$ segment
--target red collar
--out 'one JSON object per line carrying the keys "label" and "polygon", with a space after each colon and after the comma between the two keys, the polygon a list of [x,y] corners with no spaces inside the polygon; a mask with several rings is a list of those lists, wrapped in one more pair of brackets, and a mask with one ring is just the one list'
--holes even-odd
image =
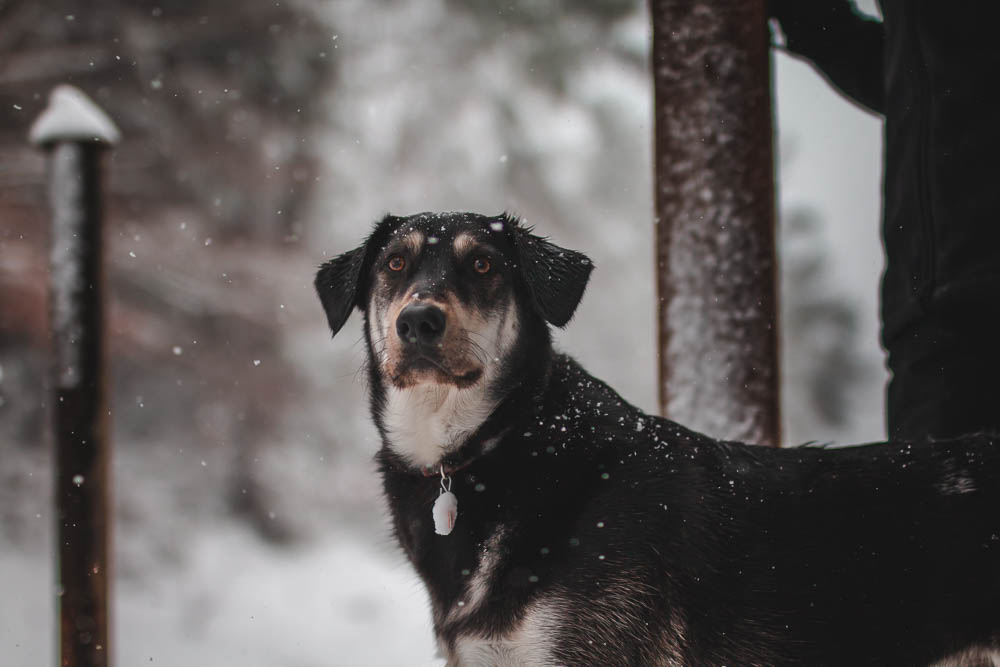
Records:
{"label": "red collar", "polygon": [[446,475],[451,475],[469,466],[475,459],[475,457],[467,459],[463,462],[456,464],[451,464],[440,461],[437,465],[425,466],[420,469],[424,477],[440,476],[442,472]]}
{"label": "red collar", "polygon": [[484,440],[482,446],[477,449],[473,455],[457,463],[450,463],[444,459],[433,465],[421,467],[422,476],[428,477],[437,476],[442,474],[447,475],[451,475],[469,466],[478,458],[492,450],[507,433],[509,431],[509,427],[502,430],[494,436]]}

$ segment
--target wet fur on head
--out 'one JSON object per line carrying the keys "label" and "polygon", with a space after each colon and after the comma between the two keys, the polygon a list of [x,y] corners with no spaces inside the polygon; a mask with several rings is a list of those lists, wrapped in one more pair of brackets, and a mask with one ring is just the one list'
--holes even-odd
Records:
{"label": "wet fur on head", "polygon": [[[543,351],[549,344],[548,324],[566,326],[583,295],[593,265],[585,255],[548,242],[508,214],[492,217],[464,213],[424,214],[405,217],[388,215],[378,223],[363,244],[321,265],[314,282],[333,334],[340,330],[355,307],[364,312],[373,415],[386,446],[411,466],[430,466],[459,449],[473,436],[513,389],[512,377],[518,385],[538,374],[538,369],[524,371],[533,361],[539,369],[538,352],[522,348],[525,340],[544,340]],[[394,329],[401,312],[413,302],[435,305],[449,323],[437,351],[414,358]],[[486,280],[460,273],[476,252],[491,254],[492,274]],[[387,253],[404,257],[405,288],[399,289],[393,272],[384,270]],[[523,327],[531,336],[518,335]],[[489,280],[492,290],[481,289]]]}
{"label": "wet fur on head", "polygon": [[560,247],[533,233],[533,229],[520,224],[518,218],[506,213],[492,218],[480,215],[463,213],[441,214],[424,213],[406,217],[387,215],[378,222],[371,233],[361,245],[322,264],[317,273],[314,284],[326,314],[332,334],[336,335],[346,322],[353,308],[364,310],[371,282],[372,263],[394,232],[413,220],[453,220],[463,218],[485,225],[499,224],[507,237],[512,241],[519,255],[521,279],[531,294],[539,315],[556,327],[564,327],[570,320],[583,295],[593,267],[592,261],[582,253]]}

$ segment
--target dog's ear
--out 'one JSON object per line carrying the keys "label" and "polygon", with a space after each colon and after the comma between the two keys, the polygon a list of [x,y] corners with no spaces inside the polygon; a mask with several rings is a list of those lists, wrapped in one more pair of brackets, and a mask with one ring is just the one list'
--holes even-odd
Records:
{"label": "dog's ear", "polygon": [[557,327],[563,327],[569,322],[583,295],[593,267],[592,261],[585,254],[557,246],[544,238],[531,233],[531,229],[514,223],[514,238],[519,256],[522,273],[539,311],[546,320]]}
{"label": "dog's ear", "polygon": [[348,318],[355,305],[362,307],[363,293],[359,288],[367,247],[367,242],[361,246],[338,256],[321,265],[316,275],[314,284],[326,314],[332,334],[336,335]]}
{"label": "dog's ear", "polygon": [[314,282],[318,295],[327,315],[329,325],[333,335],[337,334],[348,318],[354,306],[365,309],[368,289],[368,272],[375,253],[400,220],[395,216],[387,215],[376,223],[372,232],[359,247],[336,257],[320,266]]}

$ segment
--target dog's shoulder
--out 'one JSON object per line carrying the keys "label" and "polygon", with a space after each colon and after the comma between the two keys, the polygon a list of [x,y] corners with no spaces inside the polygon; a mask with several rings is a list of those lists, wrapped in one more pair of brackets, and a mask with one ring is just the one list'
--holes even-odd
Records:
{"label": "dog's shoulder", "polygon": [[692,466],[714,468],[739,462],[745,465],[766,463],[758,448],[718,440],[694,431],[664,417],[647,413],[626,400],[605,382],[586,371],[576,360],[564,354],[555,354],[553,361],[550,381],[543,400],[539,403],[534,416],[542,434],[564,446],[572,447],[576,461],[589,464],[595,460],[617,461],[616,467],[636,468],[634,473],[660,475],[664,467]]}

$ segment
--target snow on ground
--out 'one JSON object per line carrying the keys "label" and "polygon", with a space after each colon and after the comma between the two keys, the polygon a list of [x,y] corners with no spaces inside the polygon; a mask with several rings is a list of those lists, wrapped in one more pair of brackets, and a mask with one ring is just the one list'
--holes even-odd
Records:
{"label": "snow on ground", "polygon": [[122,593],[116,607],[120,664],[215,665],[318,667],[333,665],[436,665],[427,596],[403,558],[386,544],[372,543],[369,537],[343,533],[303,549],[261,549],[258,537],[231,526],[188,539],[189,564],[181,571],[145,581],[142,586]]}
{"label": "snow on ground", "polygon": [[[113,594],[115,664],[124,665],[282,667],[318,667],[370,665],[436,665],[442,662],[436,658],[426,594],[402,556],[385,540],[380,542],[349,532],[329,535],[323,541],[290,550],[263,547],[258,537],[234,524],[210,527],[181,537],[185,556],[181,564],[152,571],[140,581],[117,581]],[[0,606],[0,664],[24,666],[54,664],[54,629],[52,564],[37,553],[5,548],[0,551],[0,588],[8,602]]]}
{"label": "snow on ground", "polygon": [[55,620],[51,601],[54,595],[53,576],[55,566],[48,556],[51,549],[23,551],[3,543],[0,547],[0,589],[3,593],[4,602],[0,606],[0,654],[3,658],[3,664],[29,666],[54,664]]}

